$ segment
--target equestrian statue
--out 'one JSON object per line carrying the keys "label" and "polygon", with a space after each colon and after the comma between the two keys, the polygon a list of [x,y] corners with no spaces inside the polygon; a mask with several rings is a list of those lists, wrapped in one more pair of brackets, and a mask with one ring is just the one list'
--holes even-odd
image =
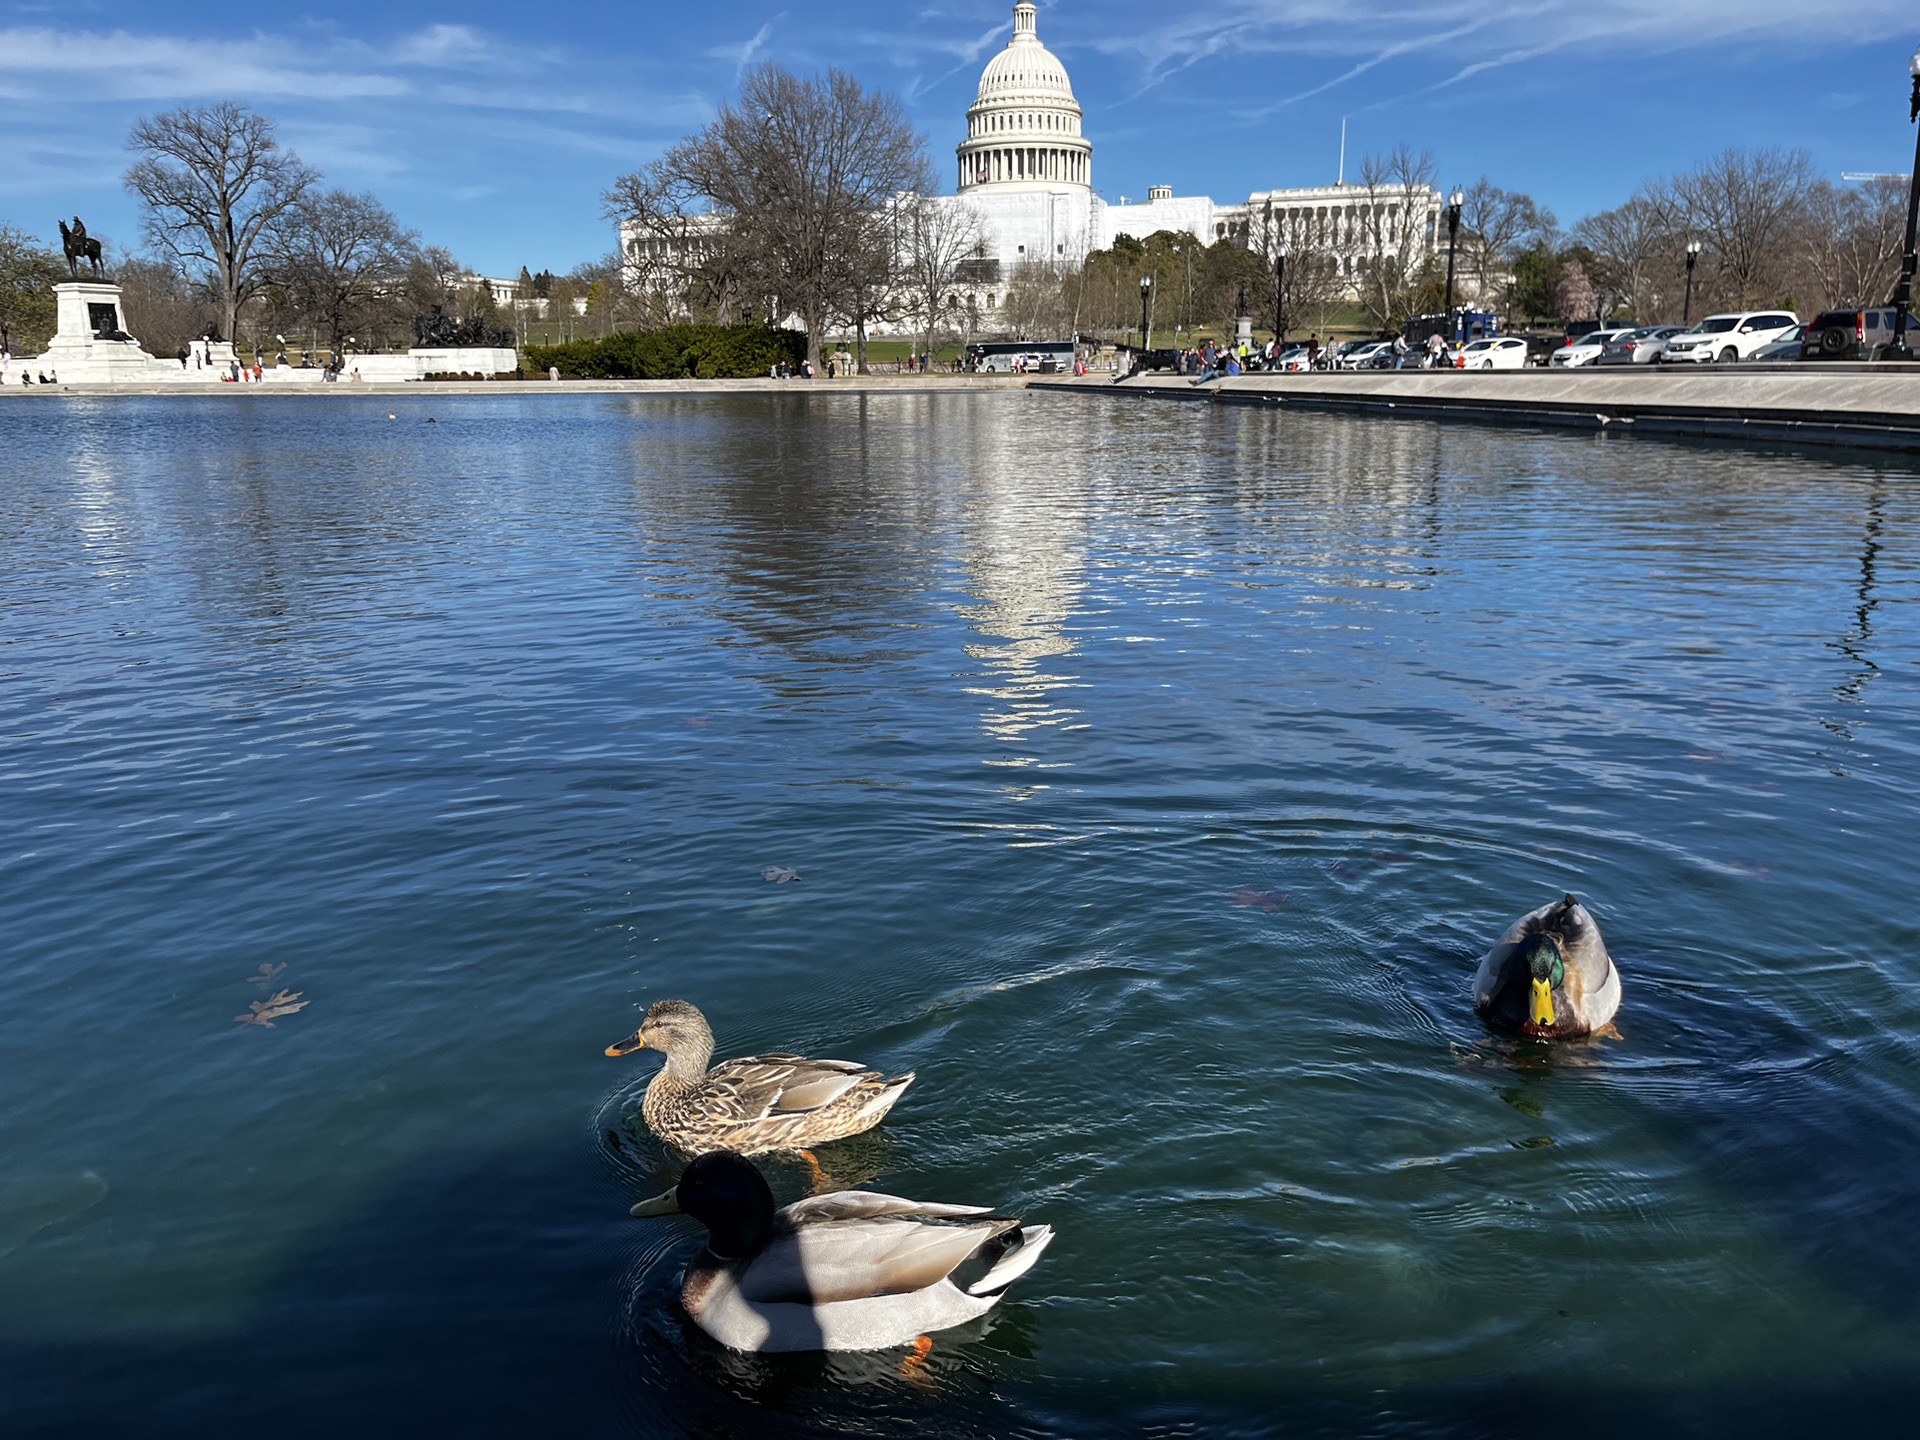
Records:
{"label": "equestrian statue", "polygon": [[70,230],[65,221],[58,222],[71,278],[78,278],[77,260],[84,258],[89,261],[95,278],[104,278],[102,242],[89,236],[81,219],[76,215]]}

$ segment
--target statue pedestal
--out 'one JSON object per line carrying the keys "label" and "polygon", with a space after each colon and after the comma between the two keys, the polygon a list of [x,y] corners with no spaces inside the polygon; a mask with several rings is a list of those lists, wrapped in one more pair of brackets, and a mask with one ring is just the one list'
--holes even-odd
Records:
{"label": "statue pedestal", "polygon": [[57,331],[42,356],[22,362],[23,368],[68,383],[148,382],[160,377],[165,367],[131,338],[105,339],[102,334],[126,334],[121,306],[121,287],[109,283],[75,281],[55,284]]}
{"label": "statue pedestal", "polygon": [[1242,356],[1251,352],[1253,339],[1252,317],[1243,314],[1237,317],[1236,326],[1236,349]]}

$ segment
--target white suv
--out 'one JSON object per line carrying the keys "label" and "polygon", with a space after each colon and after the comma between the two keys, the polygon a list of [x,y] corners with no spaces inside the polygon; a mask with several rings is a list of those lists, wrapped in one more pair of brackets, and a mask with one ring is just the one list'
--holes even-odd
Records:
{"label": "white suv", "polygon": [[1780,338],[1800,323],[1795,314],[1778,311],[1736,312],[1710,316],[1683,333],[1672,336],[1661,358],[1664,363],[1730,363],[1746,359],[1755,350]]}

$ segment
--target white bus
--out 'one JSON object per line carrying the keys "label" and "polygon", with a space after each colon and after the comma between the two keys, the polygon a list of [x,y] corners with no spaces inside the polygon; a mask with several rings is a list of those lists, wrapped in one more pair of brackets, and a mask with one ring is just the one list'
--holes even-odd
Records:
{"label": "white bus", "polygon": [[1072,371],[1075,358],[1075,344],[1071,341],[1011,341],[971,343],[965,348],[966,369],[976,373],[1011,373],[1018,369],[1031,373],[1063,373]]}

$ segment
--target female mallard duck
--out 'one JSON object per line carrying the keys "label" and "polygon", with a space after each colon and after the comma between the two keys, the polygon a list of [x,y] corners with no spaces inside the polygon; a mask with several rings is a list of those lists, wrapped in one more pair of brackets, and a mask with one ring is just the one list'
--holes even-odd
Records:
{"label": "female mallard duck", "polygon": [[1484,1020],[1535,1039],[1584,1037],[1608,1025],[1618,1009],[1622,992],[1619,977],[1592,915],[1569,893],[1560,901],[1545,905],[1514,922],[1482,960],[1475,981],[1476,1008]]}
{"label": "female mallard duck", "polygon": [[689,1264],[681,1288],[681,1304],[699,1327],[728,1348],[752,1352],[875,1350],[914,1343],[927,1334],[973,1320],[999,1303],[1009,1285],[1037,1262],[1054,1236],[1048,1225],[1029,1226],[981,1207],[924,1203],[858,1190],[811,1197],[775,1211],[771,1189],[755,1167],[737,1154],[715,1151],[692,1160],[675,1189],[631,1207],[636,1218],[684,1212],[707,1226],[708,1246]]}
{"label": "female mallard duck", "polygon": [[890,1079],[849,1061],[808,1059],[783,1052],[738,1059],[707,1069],[714,1047],[713,1035],[701,1011],[685,1001],[665,1000],[652,1005],[635,1036],[606,1048],[607,1056],[622,1056],[647,1046],[664,1053],[666,1062],[648,1086],[641,1111],[648,1127],[664,1141],[692,1154],[721,1149],[747,1154],[804,1148],[864,1132],[880,1121],[915,1077],[912,1071]]}

